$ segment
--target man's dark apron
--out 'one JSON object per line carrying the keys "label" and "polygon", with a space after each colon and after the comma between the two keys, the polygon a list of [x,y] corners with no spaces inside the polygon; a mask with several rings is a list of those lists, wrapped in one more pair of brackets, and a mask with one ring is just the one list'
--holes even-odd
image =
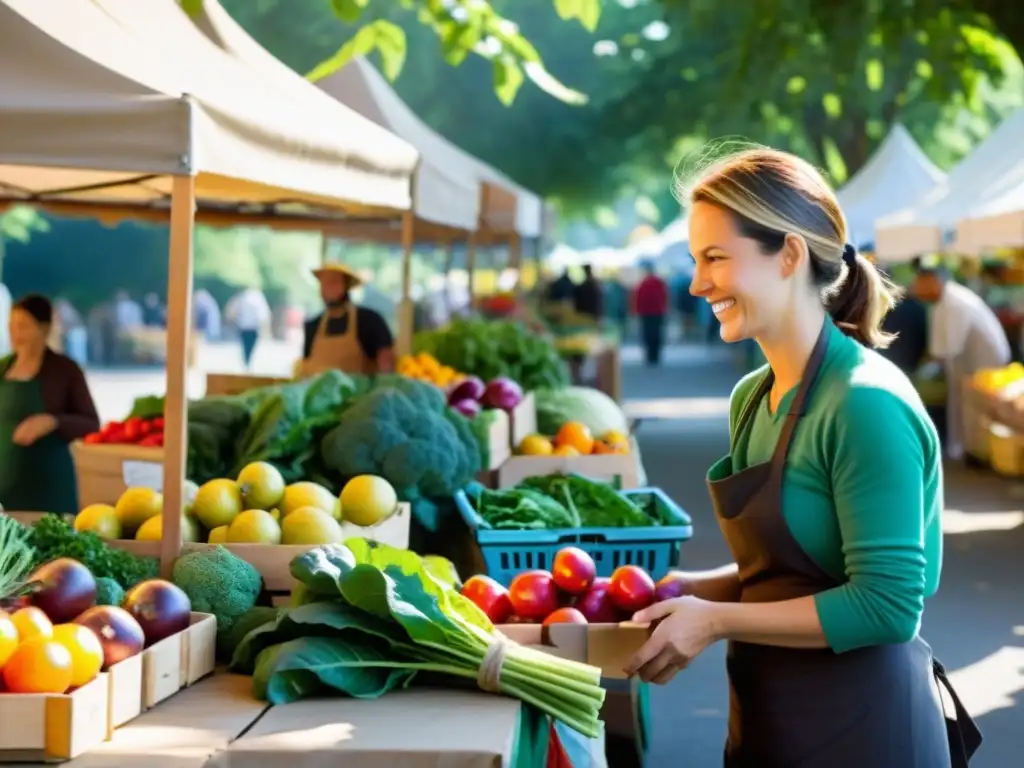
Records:
{"label": "man's dark apron", "polygon": [[67,442],[56,431],[44,436],[30,446],[18,446],[13,441],[13,435],[18,425],[27,417],[45,412],[41,385],[37,380],[19,381],[4,378],[6,371],[0,365],[0,503],[8,511],[74,514],[78,511],[77,486],[73,460]]}
{"label": "man's dark apron", "polygon": [[[950,686],[941,665],[933,659],[930,647],[918,637],[907,643],[869,647],[838,654],[829,649],[793,649],[730,641],[726,661],[730,682],[730,723],[724,764],[729,768],[962,768],[980,744],[982,736]],[[790,532],[782,512],[782,481],[788,450],[826,353],[828,334],[827,324],[818,340],[786,419],[772,460],[708,483],[716,516],[739,569],[743,603],[777,602],[809,596],[840,585],[807,555]],[[770,392],[774,376],[769,372],[744,407],[735,433],[740,437],[749,428],[762,399]],[[956,720],[945,720],[936,680],[946,688],[955,704]]]}

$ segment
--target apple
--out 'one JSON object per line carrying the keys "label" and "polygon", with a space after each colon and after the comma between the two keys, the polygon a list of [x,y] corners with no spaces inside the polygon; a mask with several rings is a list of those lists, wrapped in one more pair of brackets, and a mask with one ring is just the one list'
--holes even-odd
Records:
{"label": "apple", "polygon": [[508,590],[492,578],[484,575],[475,575],[466,581],[461,590],[462,595],[477,605],[493,624],[499,624],[506,623],[513,613],[513,609]]}
{"label": "apple", "polygon": [[541,570],[533,570],[516,574],[509,586],[509,596],[516,615],[524,619],[539,621],[544,619],[559,608],[559,597],[558,590],[551,573]]}
{"label": "apple", "polygon": [[609,594],[612,601],[619,609],[630,614],[634,613],[647,607],[654,602],[656,589],[655,583],[648,573],[638,566],[632,565],[625,565],[618,568],[614,571],[610,579]]}
{"label": "apple", "polygon": [[576,600],[575,607],[590,623],[618,623],[620,619],[619,613],[609,594],[610,586],[610,579],[600,577],[595,579],[587,591]]}
{"label": "apple", "polygon": [[687,593],[687,581],[685,576],[676,570],[668,573],[656,583],[654,602],[660,602],[682,596]]}
{"label": "apple", "polygon": [[587,618],[577,609],[572,607],[564,607],[558,609],[545,618],[543,622],[543,626],[548,626],[552,624],[561,623],[588,624]]}
{"label": "apple", "polygon": [[560,550],[555,556],[551,570],[552,575],[557,586],[565,592],[571,595],[579,595],[586,591],[596,576],[596,566],[591,556],[586,552],[576,547],[567,547]]}

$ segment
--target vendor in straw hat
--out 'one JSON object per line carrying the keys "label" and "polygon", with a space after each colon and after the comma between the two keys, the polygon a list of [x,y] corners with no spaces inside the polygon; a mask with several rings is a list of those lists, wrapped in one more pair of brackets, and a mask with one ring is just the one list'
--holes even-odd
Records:
{"label": "vendor in straw hat", "polygon": [[356,272],[342,264],[331,263],[314,270],[314,275],[319,279],[321,296],[325,304],[325,312],[305,323],[303,358],[298,367],[298,377],[308,377],[330,369],[336,369],[351,373],[367,373],[390,372],[394,369],[393,337],[383,317],[369,308],[357,306],[350,301],[350,291],[363,281]]}

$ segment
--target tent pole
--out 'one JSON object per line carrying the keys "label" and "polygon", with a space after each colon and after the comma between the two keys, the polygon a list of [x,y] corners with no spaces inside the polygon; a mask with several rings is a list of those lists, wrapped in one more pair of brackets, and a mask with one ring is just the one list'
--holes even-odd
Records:
{"label": "tent pole", "polygon": [[175,560],[180,556],[182,544],[181,513],[184,508],[184,483],[186,471],[187,440],[188,348],[192,327],[191,308],[193,281],[193,242],[196,201],[194,176],[174,176],[172,182],[172,193],[169,234],[169,287],[168,291],[164,462],[163,473],[163,526],[160,544],[160,571],[165,578],[170,576]]}
{"label": "tent pole", "polygon": [[447,242],[444,266],[444,303],[447,315],[451,315],[452,305],[451,282],[451,272],[454,261],[454,255],[455,241],[452,239]]}
{"label": "tent pole", "polygon": [[467,279],[468,306],[471,311],[476,307],[475,286],[476,246],[476,242],[477,232],[471,233],[467,246],[467,259],[466,263]]}
{"label": "tent pole", "polygon": [[398,328],[398,355],[405,355],[411,352],[412,344],[414,317],[414,306],[411,298],[412,266],[412,254],[415,238],[415,214],[411,211],[403,212],[401,233],[402,245],[402,297],[399,305]]}

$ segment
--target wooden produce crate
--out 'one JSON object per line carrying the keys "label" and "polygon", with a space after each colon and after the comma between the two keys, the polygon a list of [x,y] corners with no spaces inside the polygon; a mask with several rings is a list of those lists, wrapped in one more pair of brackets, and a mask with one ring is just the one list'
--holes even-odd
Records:
{"label": "wooden produce crate", "polygon": [[95,503],[115,504],[128,487],[157,487],[153,483],[162,483],[163,447],[144,447],[127,444],[87,444],[76,440],[71,446],[75,466],[80,509]]}
{"label": "wooden produce crate", "polygon": [[141,697],[143,711],[150,709],[180,690],[191,685],[214,671],[217,627],[216,617],[208,614],[193,613],[188,630],[167,638],[145,649],[141,655],[142,680]]}
{"label": "wooden produce crate", "polygon": [[0,763],[60,762],[72,759],[98,746],[112,737],[115,729],[128,723],[159,702],[214,671],[216,620],[212,615],[193,613],[187,630],[152,646],[141,653],[116,664],[89,683],[65,695],[0,694]]}
{"label": "wooden produce crate", "polygon": [[524,438],[537,432],[537,412],[535,398],[533,392],[527,392],[520,403],[510,414],[511,449],[515,450]]}
{"label": "wooden produce crate", "polygon": [[493,416],[490,422],[490,427],[486,439],[486,444],[483,448],[484,452],[483,471],[495,471],[504,464],[512,454],[511,448],[512,444],[510,417],[505,411],[495,410],[490,412]]}
{"label": "wooden produce crate", "polygon": [[[313,545],[225,544],[219,545],[203,543],[184,543],[183,553],[208,549],[222,545],[236,556],[252,564],[263,577],[265,589],[272,594],[289,593],[294,584],[294,580],[290,573],[290,563],[297,556],[313,548]],[[402,549],[408,549],[411,518],[411,506],[406,502],[400,502],[394,514],[375,526],[363,527],[343,522],[342,528],[345,539],[359,537]]]}
{"label": "wooden produce crate", "polygon": [[108,738],[109,728],[108,714],[110,702],[111,682],[107,673],[100,673],[93,681],[67,694],[0,694],[0,762],[10,763],[27,762],[58,762],[73,758],[100,744]]}
{"label": "wooden produce crate", "polygon": [[639,487],[639,473],[636,453],[571,456],[513,456],[501,466],[497,473],[497,488],[508,488],[516,485],[526,478],[546,475],[575,473],[597,480],[610,480],[617,479],[623,489],[631,489]]}
{"label": "wooden produce crate", "polygon": [[240,394],[251,389],[288,383],[291,379],[279,377],[208,373],[206,380],[206,396],[220,396]]}

